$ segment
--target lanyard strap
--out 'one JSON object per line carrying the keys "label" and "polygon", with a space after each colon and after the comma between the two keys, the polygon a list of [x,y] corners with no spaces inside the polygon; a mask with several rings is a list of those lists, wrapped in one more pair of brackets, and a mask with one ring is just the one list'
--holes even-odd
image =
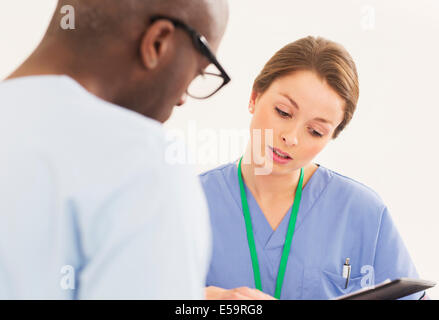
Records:
{"label": "lanyard strap", "polygon": [[[282,287],[290,250],[295,227],[296,221],[301,199],[303,178],[304,175],[303,168],[301,168],[299,182],[296,191],[293,206],[291,212],[288,229],[284,245],[276,283],[275,298],[280,299],[281,291]],[[252,226],[251,218],[246,195],[242,175],[241,165],[242,157],[239,162],[238,173],[242,206],[245,221],[247,236],[251,257],[255,283],[255,287],[261,291],[262,290],[260,271]]]}

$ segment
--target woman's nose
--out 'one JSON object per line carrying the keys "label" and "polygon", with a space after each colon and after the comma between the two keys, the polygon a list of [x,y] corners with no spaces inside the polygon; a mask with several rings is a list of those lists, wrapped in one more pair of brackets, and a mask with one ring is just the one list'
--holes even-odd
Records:
{"label": "woman's nose", "polygon": [[296,132],[295,131],[288,134],[285,134],[281,135],[283,142],[288,146],[294,146],[298,144],[298,141]]}

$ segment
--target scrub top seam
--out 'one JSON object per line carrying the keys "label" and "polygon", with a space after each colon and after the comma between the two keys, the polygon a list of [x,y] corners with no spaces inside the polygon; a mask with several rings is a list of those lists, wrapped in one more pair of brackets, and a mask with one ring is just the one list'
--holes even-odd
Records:
{"label": "scrub top seam", "polygon": [[216,171],[220,171],[223,175],[223,170],[227,168],[227,167],[232,164],[231,163],[225,164],[224,164],[220,166],[207,171],[200,174],[198,175],[201,177],[203,177],[207,175]]}
{"label": "scrub top seam", "polygon": [[381,200],[382,200],[381,196],[373,189],[363,183],[352,178],[344,175],[338,172],[328,169],[330,172],[342,178],[350,181],[365,188],[369,191],[370,191],[377,197]]}
{"label": "scrub top seam", "polygon": [[382,222],[384,214],[385,209],[386,211],[386,206],[384,206],[381,211],[380,220],[377,235],[374,247],[374,253],[373,266],[375,269],[375,265],[377,250],[377,248],[379,241],[381,233],[382,226]]}
{"label": "scrub top seam", "polygon": [[321,168],[325,168],[328,171],[330,175],[329,179],[325,184],[325,185],[316,197],[311,206],[306,211],[302,213],[302,216],[304,216],[301,222],[295,229],[295,233],[304,225],[306,217],[310,216],[309,215],[308,212],[312,211],[313,208],[320,199],[325,192],[327,192],[328,188],[328,186],[332,181],[334,177],[334,175],[330,173],[332,173],[332,171],[324,167]]}

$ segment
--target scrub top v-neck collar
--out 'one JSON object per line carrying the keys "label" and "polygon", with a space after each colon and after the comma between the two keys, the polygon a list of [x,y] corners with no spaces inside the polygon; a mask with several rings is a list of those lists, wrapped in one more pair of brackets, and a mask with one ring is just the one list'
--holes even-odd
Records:
{"label": "scrub top v-neck collar", "polygon": [[[284,245],[286,235],[291,212],[291,205],[275,231],[272,228],[250,190],[244,181],[245,188],[255,236],[265,249],[272,249],[280,247]],[[332,176],[329,171],[319,164],[317,169],[313,174],[303,189],[302,194],[302,199],[297,218],[295,230],[299,230],[309,211],[324,189]],[[236,204],[242,215],[242,205],[241,205],[237,165],[233,161],[233,186],[230,186]]]}

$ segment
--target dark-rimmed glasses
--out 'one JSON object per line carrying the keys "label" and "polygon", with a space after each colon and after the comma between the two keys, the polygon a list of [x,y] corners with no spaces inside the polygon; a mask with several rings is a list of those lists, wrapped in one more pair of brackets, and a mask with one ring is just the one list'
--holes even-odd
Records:
{"label": "dark-rimmed glasses", "polygon": [[206,38],[185,23],[177,19],[161,15],[156,15],[150,18],[151,23],[164,19],[172,22],[175,27],[178,27],[186,31],[190,36],[195,47],[201,54],[207,58],[210,63],[211,64],[193,80],[187,90],[187,94],[193,98],[198,99],[206,99],[212,96],[229,83],[231,79],[218,61],[210,48]]}

